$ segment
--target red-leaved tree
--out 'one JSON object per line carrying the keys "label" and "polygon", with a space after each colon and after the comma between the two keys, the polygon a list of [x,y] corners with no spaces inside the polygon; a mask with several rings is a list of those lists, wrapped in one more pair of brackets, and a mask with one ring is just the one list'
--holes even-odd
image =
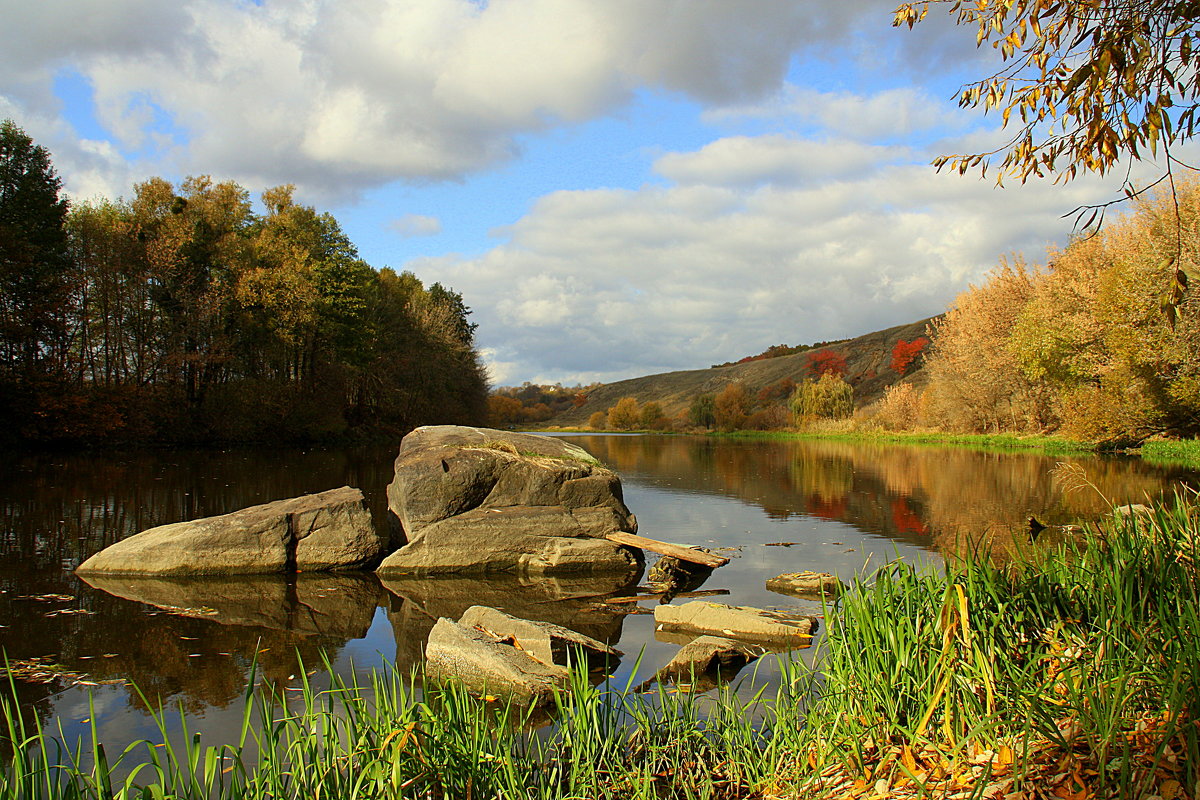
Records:
{"label": "red-leaved tree", "polygon": [[910,342],[900,339],[892,349],[891,369],[903,376],[930,341],[925,337],[919,337]]}
{"label": "red-leaved tree", "polygon": [[808,371],[816,378],[826,374],[831,374],[841,377],[845,377],[847,370],[847,362],[845,356],[827,348],[814,352],[807,353]]}

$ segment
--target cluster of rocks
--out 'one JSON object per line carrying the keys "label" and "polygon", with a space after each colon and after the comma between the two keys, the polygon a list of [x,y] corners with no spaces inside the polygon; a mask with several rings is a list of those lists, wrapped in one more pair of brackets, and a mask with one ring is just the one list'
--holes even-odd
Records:
{"label": "cluster of rocks", "polygon": [[[568,682],[570,664],[583,658],[591,669],[607,674],[621,658],[606,642],[618,641],[623,614],[593,600],[634,586],[645,565],[641,548],[659,546],[663,553],[648,578],[663,603],[654,611],[657,636],[683,645],[677,655],[650,680],[674,682],[695,691],[709,688],[765,653],[807,647],[817,619],[707,602],[667,603],[701,585],[726,559],[701,548],[692,549],[636,537],[637,520],[624,504],[619,477],[580,448],[561,439],[456,425],[418,428],[403,439],[387,494],[388,526],[377,529],[360,489],[346,487],[250,507],[228,514],[155,527],[118,542],[87,559],[76,569],[87,582],[114,595],[188,613],[216,615],[222,622],[349,636],[361,635],[370,624],[382,583],[397,641],[397,664],[407,666],[421,659],[430,679],[459,681],[472,690],[541,700]],[[768,589],[800,596],[834,597],[843,587],[835,577],[816,573],[791,573],[768,581]],[[504,613],[493,604],[537,619]],[[374,570],[379,580],[352,571]]]}
{"label": "cluster of rocks", "polygon": [[246,508],[233,513],[155,527],[114,544],[84,561],[76,571],[82,575],[218,576],[374,569],[382,576],[504,573],[525,574],[617,573],[635,581],[643,566],[641,550],[607,540],[609,534],[636,532],[636,519],[624,505],[619,478],[579,447],[555,438],[457,426],[420,427],[404,438],[388,490],[389,531],[377,531],[360,489],[346,487]]}

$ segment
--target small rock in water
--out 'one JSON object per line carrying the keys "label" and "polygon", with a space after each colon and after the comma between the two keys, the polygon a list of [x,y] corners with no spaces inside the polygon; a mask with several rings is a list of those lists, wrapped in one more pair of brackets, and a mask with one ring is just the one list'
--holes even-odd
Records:
{"label": "small rock in water", "polygon": [[740,607],[702,601],[693,601],[679,606],[661,605],[655,609],[655,620],[660,630],[722,635],[729,638],[768,643],[789,648],[807,647],[818,624],[814,617],[804,616],[794,617],[750,607]]}
{"label": "small rock in water", "polygon": [[833,597],[841,593],[845,588],[845,584],[832,574],[807,571],[792,573],[785,573],[766,581],[766,588],[771,591],[779,593],[809,598]]}

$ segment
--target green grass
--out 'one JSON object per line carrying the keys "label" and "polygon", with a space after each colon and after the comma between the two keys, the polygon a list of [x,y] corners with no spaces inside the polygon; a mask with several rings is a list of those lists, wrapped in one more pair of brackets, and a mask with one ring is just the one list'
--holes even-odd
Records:
{"label": "green grass", "polygon": [[1145,442],[1140,449],[1140,454],[1145,460],[1158,463],[1178,464],[1195,467],[1200,467],[1200,440],[1158,440]]}
{"label": "green grass", "polygon": [[43,730],[2,704],[12,756],[0,775],[0,799],[143,798],[628,798],[867,797],[991,797],[1024,790],[1065,797],[1196,797],[1200,769],[1200,509],[1192,496],[1144,516],[1116,517],[1049,551],[1034,544],[1014,561],[994,563],[982,552],[937,571],[897,562],[858,579],[826,615],[827,631],[811,667],[785,661],[777,688],[745,701],[728,689],[704,698],[663,690],[645,696],[625,688],[591,685],[580,671],[550,711],[554,726],[532,734],[533,711],[475,698],[453,686],[417,689],[412,678],[383,672],[363,686],[338,681],[323,692],[306,685],[290,707],[263,689],[247,689],[238,741],[209,744],[188,733],[182,712],[158,710],[159,737],[115,749],[93,728],[83,742],[66,742],[61,730]]}
{"label": "green grass", "polygon": [[1099,449],[1096,443],[1084,442],[1057,437],[1038,435],[1020,436],[1013,434],[956,434],[929,432],[836,431],[737,431],[725,433],[714,433],[708,435],[735,438],[790,440],[803,440],[807,439],[889,444],[903,444],[948,446],[987,450],[1032,450],[1054,454],[1083,453],[1095,452]]}

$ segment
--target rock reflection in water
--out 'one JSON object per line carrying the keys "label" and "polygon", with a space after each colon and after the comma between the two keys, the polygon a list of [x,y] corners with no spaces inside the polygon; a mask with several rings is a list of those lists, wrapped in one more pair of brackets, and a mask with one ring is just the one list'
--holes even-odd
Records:
{"label": "rock reflection in water", "polygon": [[630,584],[624,576],[598,575],[525,577],[521,576],[491,575],[484,577],[388,577],[381,582],[391,595],[389,614],[396,641],[396,668],[407,671],[420,662],[429,633],[438,618],[445,617],[457,621],[469,607],[479,605],[489,606],[520,618],[554,623],[606,643],[615,644],[620,640],[625,613],[621,609],[603,604],[604,599],[629,588]]}
{"label": "rock reflection in water", "polygon": [[61,663],[86,671],[92,680],[127,679],[141,691],[128,690],[130,706],[143,708],[176,698],[187,710],[200,712],[207,706],[226,706],[242,694],[252,665],[261,679],[281,690],[301,669],[319,666],[327,656],[331,661],[348,641],[366,635],[382,590],[373,575],[299,575],[292,578],[273,576],[233,579],[179,579],[90,576],[88,581],[103,600],[94,605],[101,610],[81,629]]}
{"label": "rock reflection in water", "polygon": [[124,599],[155,606],[179,615],[207,619],[225,625],[257,627],[287,631],[304,636],[317,635],[347,640],[364,637],[369,628],[381,595],[381,585],[373,575],[298,574],[291,576],[252,576],[185,579],[104,575],[86,575],[81,578],[95,588]]}

